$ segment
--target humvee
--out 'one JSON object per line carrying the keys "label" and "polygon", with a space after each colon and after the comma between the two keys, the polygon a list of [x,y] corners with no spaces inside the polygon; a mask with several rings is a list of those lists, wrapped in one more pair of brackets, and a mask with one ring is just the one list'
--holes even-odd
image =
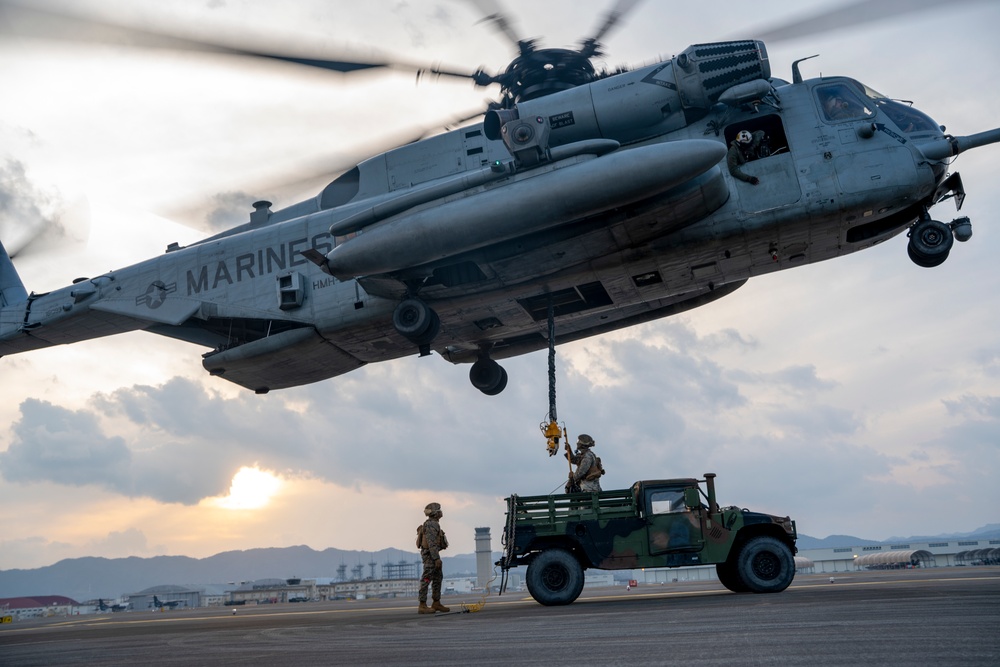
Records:
{"label": "humvee", "polygon": [[785,590],[793,580],[797,533],[794,520],[734,507],[719,508],[715,497],[715,473],[706,473],[703,480],[688,478],[636,482],[630,489],[540,496],[510,496],[507,500],[507,518],[503,536],[504,555],[498,563],[505,575],[509,569],[527,564],[525,580],[530,595],[542,605],[565,605],[574,601],[583,590],[585,568],[608,570],[664,567],[669,568],[715,564],[720,583],[733,592],[775,593]]}

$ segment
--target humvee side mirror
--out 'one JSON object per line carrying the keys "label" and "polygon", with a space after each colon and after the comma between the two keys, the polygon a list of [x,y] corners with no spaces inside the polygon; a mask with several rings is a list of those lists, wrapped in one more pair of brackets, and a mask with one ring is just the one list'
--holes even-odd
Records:
{"label": "humvee side mirror", "polygon": [[701,497],[697,488],[687,488],[684,493],[685,505],[690,510],[694,510],[699,508],[701,504]]}

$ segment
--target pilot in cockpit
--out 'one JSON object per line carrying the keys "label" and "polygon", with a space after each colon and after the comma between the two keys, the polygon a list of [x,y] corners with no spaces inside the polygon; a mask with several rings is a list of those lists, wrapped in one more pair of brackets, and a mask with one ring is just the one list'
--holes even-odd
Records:
{"label": "pilot in cockpit", "polygon": [[835,121],[861,117],[867,114],[867,110],[856,101],[854,97],[849,94],[843,85],[826,87],[819,91],[823,111],[827,120]]}

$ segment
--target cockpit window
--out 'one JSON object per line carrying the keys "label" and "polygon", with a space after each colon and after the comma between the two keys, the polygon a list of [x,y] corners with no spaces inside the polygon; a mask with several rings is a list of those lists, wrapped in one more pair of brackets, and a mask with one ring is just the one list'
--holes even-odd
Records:
{"label": "cockpit window", "polygon": [[854,79],[850,79],[851,84],[855,86],[857,90],[867,97],[874,100],[886,98],[886,96],[863,83]]}
{"label": "cockpit window", "polygon": [[870,106],[862,102],[855,92],[850,89],[846,84],[840,83],[816,88],[816,95],[825,119],[830,122],[837,122],[868,117],[874,113]]}
{"label": "cockpit window", "polygon": [[856,82],[867,97],[874,101],[877,108],[881,111],[904,133],[912,133],[927,132],[940,133],[941,129],[935,121],[921,111],[913,108],[910,104],[890,99],[884,95],[859,82]]}
{"label": "cockpit window", "polygon": [[877,107],[904,133],[932,132],[941,133],[940,128],[933,120],[921,112],[905,104],[889,99],[876,100]]}

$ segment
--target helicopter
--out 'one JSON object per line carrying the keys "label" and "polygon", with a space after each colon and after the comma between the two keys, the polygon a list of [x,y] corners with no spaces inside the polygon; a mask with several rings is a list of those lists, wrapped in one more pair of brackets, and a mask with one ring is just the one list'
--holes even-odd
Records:
{"label": "helicopter", "polygon": [[[600,71],[591,64],[605,35],[635,3],[619,2],[598,30],[577,49],[546,49],[515,34],[502,13],[486,17],[515,43],[519,55],[498,74],[420,67],[417,76],[465,76],[479,85],[500,87],[500,99],[486,108],[482,121],[410,143],[360,161],[308,199],[276,211],[268,201],[256,201],[246,223],[187,246],[173,245],[161,256],[42,294],[28,293],[5,250],[0,255],[0,356],[139,329],[202,346],[205,371],[260,394],[327,379],[371,363],[417,354],[470,365],[469,381],[487,396],[501,393],[509,379],[499,360],[681,313],[730,295],[755,276],[850,254],[906,233],[908,256],[921,267],[939,266],[972,231],[969,219],[934,220],[929,210],[951,198],[959,212],[966,196],[960,175],[947,170],[951,157],[1000,140],[1000,128],[957,138],[924,113],[847,77],[803,78],[801,60],[793,63],[791,82],[774,76],[764,42],[749,38],[689,46],[671,59],[632,69]],[[241,49],[243,54],[345,72],[383,67],[386,63],[327,60]],[[730,149],[742,132],[763,136],[762,145],[740,169],[758,183],[740,180],[728,166]]]}

